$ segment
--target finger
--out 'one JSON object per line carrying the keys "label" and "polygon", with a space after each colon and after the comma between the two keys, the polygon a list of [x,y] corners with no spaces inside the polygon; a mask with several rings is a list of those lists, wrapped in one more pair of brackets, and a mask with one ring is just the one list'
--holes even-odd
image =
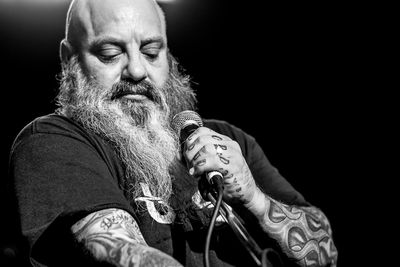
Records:
{"label": "finger", "polygon": [[197,146],[185,154],[186,157],[187,155],[187,163],[188,161],[190,167],[200,163],[204,158],[208,158],[212,157],[216,155],[214,147],[212,144],[206,144],[202,146]]}
{"label": "finger", "polygon": [[198,138],[201,136],[205,136],[209,135],[210,136],[215,140],[219,141],[226,140],[232,140],[227,136],[225,136],[218,133],[206,127],[200,127],[194,131],[185,141],[186,145],[189,146]]}
{"label": "finger", "polygon": [[192,133],[189,136],[185,141],[185,142],[190,143],[195,140],[198,136],[210,134],[215,132],[214,131],[206,127],[199,127]]}
{"label": "finger", "polygon": [[214,143],[214,147],[216,151],[217,155],[221,155],[225,152],[226,152],[228,148],[227,149],[227,145],[222,144],[218,143]]}
{"label": "finger", "polygon": [[193,158],[193,159],[190,163],[191,167],[190,170],[190,174],[197,176],[201,175],[205,172],[217,170],[219,170],[223,167],[220,161],[218,156],[215,151],[214,145],[210,144],[207,145],[202,147],[196,154]]}
{"label": "finger", "polygon": [[211,145],[212,147],[207,150],[208,152],[216,154],[218,153],[220,154],[228,151],[229,141],[218,141],[213,138],[212,135],[203,135],[201,136],[200,136],[195,140],[187,146],[184,147],[183,153],[187,162],[191,162],[203,147]]}

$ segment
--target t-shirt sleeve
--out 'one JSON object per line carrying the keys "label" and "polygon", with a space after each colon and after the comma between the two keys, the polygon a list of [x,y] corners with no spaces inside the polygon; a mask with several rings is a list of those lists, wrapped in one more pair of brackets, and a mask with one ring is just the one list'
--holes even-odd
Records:
{"label": "t-shirt sleeve", "polygon": [[[75,221],[97,210],[108,208],[118,208],[126,210],[133,214],[128,202],[124,197],[118,185],[105,162],[92,146],[76,138],[59,134],[35,133],[24,139],[13,148],[10,158],[10,173],[17,198],[22,233],[28,241],[30,249],[32,248],[45,231],[56,221],[70,222],[71,225],[63,225],[69,228]],[[53,245],[44,243],[46,247]]]}
{"label": "t-shirt sleeve", "polygon": [[246,151],[247,157],[247,162],[256,181],[258,185],[263,191],[274,199],[291,205],[310,205],[305,200],[303,196],[280,174],[277,168],[272,165],[259,145],[253,137],[249,137],[248,142],[249,151]]}

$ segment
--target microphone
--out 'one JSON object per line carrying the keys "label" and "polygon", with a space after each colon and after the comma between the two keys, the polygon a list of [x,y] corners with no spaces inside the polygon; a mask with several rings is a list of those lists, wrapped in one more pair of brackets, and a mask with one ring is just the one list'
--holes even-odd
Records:
{"label": "microphone", "polygon": [[[183,145],[187,138],[198,128],[203,126],[203,123],[200,117],[196,112],[190,110],[186,110],[177,114],[173,117],[171,125],[174,130],[178,133],[180,141],[181,146],[183,149]],[[214,188],[218,192],[223,192],[223,178],[222,174],[218,171],[211,171],[206,173],[205,177],[209,184],[216,187]],[[205,190],[206,185],[202,184],[202,181],[200,179],[199,187],[204,187]],[[206,193],[202,193],[203,198],[207,200]]]}
{"label": "microphone", "polygon": [[[220,213],[223,218],[230,226],[235,234],[258,265],[261,266],[263,252],[255,241],[250,235],[242,224],[243,220],[239,216],[229,205],[222,201],[223,183],[223,177],[221,173],[217,171],[211,171],[202,176],[199,182],[199,190],[203,198],[207,201],[211,201],[215,207],[207,234],[204,257],[205,266],[209,266],[209,254],[208,254],[211,235],[218,213]],[[195,111],[186,110],[175,115],[172,120],[171,126],[179,134],[181,147],[182,147],[187,138],[198,128],[203,126],[203,123],[199,115]]]}

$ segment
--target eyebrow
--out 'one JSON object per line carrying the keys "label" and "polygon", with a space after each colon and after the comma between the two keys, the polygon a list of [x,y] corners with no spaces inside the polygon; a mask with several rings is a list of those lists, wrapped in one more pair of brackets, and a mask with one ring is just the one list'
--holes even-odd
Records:
{"label": "eyebrow", "polygon": [[123,42],[122,40],[111,36],[102,36],[104,37],[100,37],[92,42],[90,45],[92,47],[99,47],[103,45],[108,43],[121,45]]}
{"label": "eyebrow", "polygon": [[[123,45],[124,43],[121,39],[111,36],[102,36],[104,37],[100,37],[92,42],[90,46],[93,47],[99,47],[105,44],[109,43],[114,44]],[[140,46],[142,47],[143,46],[148,45],[146,44],[156,43],[160,45],[160,48],[163,48],[165,46],[165,42],[163,37],[159,36],[154,36],[156,37],[151,37],[141,40]]]}
{"label": "eyebrow", "polygon": [[144,39],[141,42],[141,46],[144,46],[148,44],[154,43],[158,43],[160,46],[160,48],[163,48],[165,45],[164,39],[160,36],[155,36],[157,37],[152,37]]}

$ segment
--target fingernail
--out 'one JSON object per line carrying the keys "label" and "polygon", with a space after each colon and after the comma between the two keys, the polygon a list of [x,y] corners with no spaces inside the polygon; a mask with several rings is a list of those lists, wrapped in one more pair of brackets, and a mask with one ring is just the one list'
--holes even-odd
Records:
{"label": "fingernail", "polygon": [[188,148],[187,150],[189,151],[192,150],[195,145],[193,142]]}
{"label": "fingernail", "polygon": [[204,160],[200,160],[196,165],[197,166],[201,166],[205,164],[206,163],[206,159],[202,159]]}
{"label": "fingernail", "polygon": [[189,174],[192,175],[194,174],[194,167],[193,167],[189,169]]}

